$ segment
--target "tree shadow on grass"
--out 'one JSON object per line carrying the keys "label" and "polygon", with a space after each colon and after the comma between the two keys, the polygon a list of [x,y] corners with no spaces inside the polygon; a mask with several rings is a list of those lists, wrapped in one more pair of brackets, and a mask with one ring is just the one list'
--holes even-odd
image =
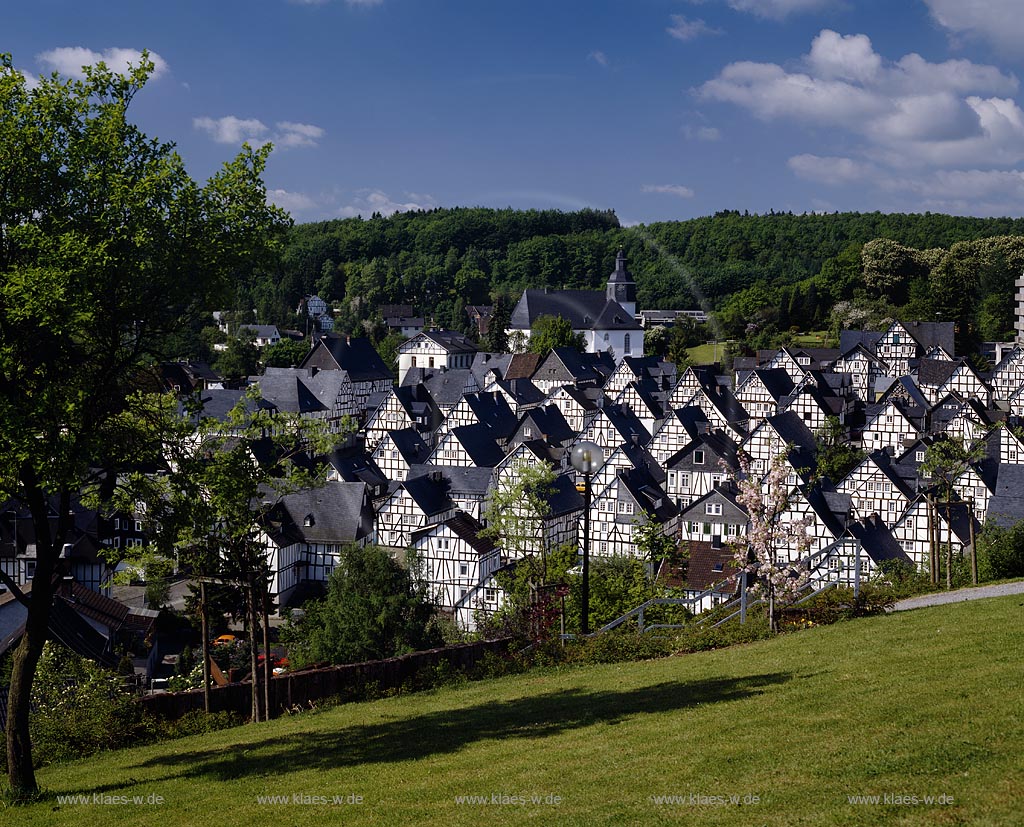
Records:
{"label": "tree shadow on grass", "polygon": [[570,689],[462,708],[436,711],[410,717],[266,739],[215,750],[189,750],[145,760],[134,768],[166,767],[169,773],[161,779],[228,780],[252,776],[272,776],[294,768],[322,770],[371,763],[394,763],[453,753],[477,741],[542,738],[597,724],[617,724],[630,717],[732,702],[755,696],[795,678],[794,674],[781,672],[701,681],[665,682],[625,691],[593,691]]}

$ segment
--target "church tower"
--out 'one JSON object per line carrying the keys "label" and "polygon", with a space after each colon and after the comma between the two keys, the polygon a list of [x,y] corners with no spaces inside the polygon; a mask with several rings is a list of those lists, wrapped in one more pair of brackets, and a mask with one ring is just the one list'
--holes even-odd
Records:
{"label": "church tower", "polygon": [[608,281],[606,296],[607,300],[617,302],[633,317],[636,313],[636,286],[631,273],[626,269],[626,257],[624,251],[620,249],[616,258],[616,266]]}

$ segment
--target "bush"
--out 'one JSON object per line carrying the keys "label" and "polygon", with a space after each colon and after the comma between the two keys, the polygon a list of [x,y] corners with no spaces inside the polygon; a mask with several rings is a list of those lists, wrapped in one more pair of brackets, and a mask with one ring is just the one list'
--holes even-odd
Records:
{"label": "bush", "polygon": [[784,610],[784,617],[793,620],[802,618],[818,625],[824,625],[857,617],[881,614],[890,609],[895,603],[896,595],[893,588],[887,584],[868,582],[861,585],[859,598],[855,598],[853,588],[841,587],[829,589],[820,593],[801,606]]}
{"label": "bush", "polygon": [[137,697],[123,690],[123,678],[107,671],[58,644],[48,642],[39,663],[32,691],[33,710],[30,716],[30,731],[33,747],[33,759],[37,766],[71,760],[94,754],[100,751],[124,747],[155,738],[158,728],[153,718],[145,713]]}
{"label": "bush", "polygon": [[616,629],[579,642],[575,642],[565,648],[565,662],[586,664],[609,663],[635,661],[658,658],[670,655],[674,651],[673,638],[657,637],[647,634],[639,634],[635,631]]}

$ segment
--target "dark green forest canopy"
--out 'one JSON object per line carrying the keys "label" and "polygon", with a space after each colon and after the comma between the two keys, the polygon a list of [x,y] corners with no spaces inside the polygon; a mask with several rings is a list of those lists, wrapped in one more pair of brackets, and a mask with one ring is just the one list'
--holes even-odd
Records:
{"label": "dark green forest canopy", "polygon": [[[691,220],[622,227],[614,212],[454,208],[310,223],[293,227],[277,271],[257,273],[240,286],[239,306],[256,309],[262,321],[295,324],[294,310],[302,295],[317,293],[343,311],[338,326],[351,330],[378,316],[383,304],[407,304],[439,326],[467,329],[466,304],[491,304],[497,293],[515,299],[524,287],[602,288],[613,267],[616,250],[624,247],[637,282],[640,308],[708,307],[738,318],[747,306],[770,305],[783,310],[771,322],[786,330],[791,322],[825,325],[836,302],[871,295],[861,276],[860,248],[867,242],[881,237],[915,249],[948,248],[959,242],[1004,235],[1024,235],[1024,219],[959,217],[937,214],[840,213],[795,215],[790,213],[751,214],[729,211]],[[901,307],[922,297],[902,295],[891,305]]]}

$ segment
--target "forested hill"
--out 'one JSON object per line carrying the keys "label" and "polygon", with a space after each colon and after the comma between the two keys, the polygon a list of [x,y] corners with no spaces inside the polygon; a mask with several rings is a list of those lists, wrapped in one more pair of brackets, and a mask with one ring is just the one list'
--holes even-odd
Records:
{"label": "forested hill", "polygon": [[994,236],[1024,235],[1024,219],[986,219],[930,214],[839,213],[794,215],[786,212],[755,215],[729,211],[703,218],[623,228],[614,213],[589,210],[574,212],[472,208],[455,208],[295,225],[288,235],[278,272],[257,274],[243,288],[238,304],[256,308],[262,320],[286,323],[302,294],[317,293],[343,310],[338,326],[355,330],[362,320],[373,318],[382,304],[409,304],[441,326],[465,327],[465,304],[489,304],[498,292],[513,297],[525,287],[600,287],[613,268],[616,249],[624,246],[637,281],[641,307],[681,308],[704,304],[728,311],[730,298],[755,285],[757,301],[789,302],[798,310],[812,292],[811,313],[821,321],[837,301],[851,298],[859,287],[860,249],[865,242],[884,237],[916,249],[947,248],[957,242]]}

